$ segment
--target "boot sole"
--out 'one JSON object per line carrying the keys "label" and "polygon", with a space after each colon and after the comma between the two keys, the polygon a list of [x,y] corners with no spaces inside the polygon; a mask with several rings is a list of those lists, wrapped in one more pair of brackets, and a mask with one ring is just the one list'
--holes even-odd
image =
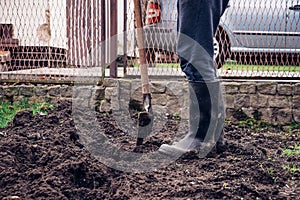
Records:
{"label": "boot sole", "polygon": [[[205,145],[205,146],[198,150],[193,149],[189,149],[189,150],[176,147],[175,147],[171,145],[164,144],[159,148],[158,152],[165,155],[178,158],[184,155],[188,154],[195,155],[199,158],[203,158],[206,156],[201,154],[201,151],[203,151],[208,148],[212,149],[212,146],[209,144]],[[209,152],[210,151],[207,151],[207,155]]]}

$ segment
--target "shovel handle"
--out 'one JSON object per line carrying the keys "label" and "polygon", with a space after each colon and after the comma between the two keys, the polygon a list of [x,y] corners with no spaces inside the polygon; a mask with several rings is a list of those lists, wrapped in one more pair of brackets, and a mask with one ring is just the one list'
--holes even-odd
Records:
{"label": "shovel handle", "polygon": [[134,6],[136,22],[137,30],[137,39],[139,55],[140,65],[140,70],[142,86],[142,93],[145,94],[150,94],[151,92],[148,73],[148,67],[146,59],[146,55],[144,47],[144,42],[143,27],[142,14],[141,9],[141,5],[140,0],[134,0]]}

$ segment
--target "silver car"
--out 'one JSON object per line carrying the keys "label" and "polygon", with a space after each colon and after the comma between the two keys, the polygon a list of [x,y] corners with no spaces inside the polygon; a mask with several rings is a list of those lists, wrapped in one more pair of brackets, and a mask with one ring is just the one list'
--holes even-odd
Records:
{"label": "silver car", "polygon": [[[272,64],[281,64],[279,58],[283,59],[287,59],[295,64],[299,64],[300,44],[300,0],[230,0],[228,7],[223,16],[220,23],[214,39],[215,59],[215,63],[219,69],[227,59],[231,59],[239,61],[246,61],[254,63],[264,60]],[[146,44],[148,47],[148,59],[153,60],[156,53],[162,51],[176,53],[176,25],[177,13],[176,0],[149,0],[147,7],[145,32],[146,40]]]}

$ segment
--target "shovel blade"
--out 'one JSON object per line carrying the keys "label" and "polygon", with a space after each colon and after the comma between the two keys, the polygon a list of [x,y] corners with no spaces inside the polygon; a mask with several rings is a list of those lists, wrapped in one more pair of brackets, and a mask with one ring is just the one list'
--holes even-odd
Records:
{"label": "shovel blade", "polygon": [[143,102],[145,110],[149,110],[148,111],[140,112],[138,116],[138,134],[137,141],[136,145],[138,146],[142,144],[143,143],[143,139],[145,138],[151,133],[153,124],[153,116],[151,104],[151,98],[150,94],[146,94],[148,95],[143,95]]}

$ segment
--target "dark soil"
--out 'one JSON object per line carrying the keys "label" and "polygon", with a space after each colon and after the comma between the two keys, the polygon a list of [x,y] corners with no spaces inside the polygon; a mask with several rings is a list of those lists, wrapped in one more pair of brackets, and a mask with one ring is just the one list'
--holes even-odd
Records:
{"label": "dark soil", "polygon": [[[296,144],[300,145],[300,137],[299,132],[288,133],[282,127],[260,128],[251,128],[232,125],[226,125],[227,150],[223,152],[213,153],[202,159],[191,156],[184,156],[169,164],[150,172],[131,173],[119,171],[103,164],[87,151],[85,147],[79,141],[79,136],[72,116],[72,107],[70,102],[60,102],[57,109],[49,112],[46,116],[39,115],[33,116],[31,112],[27,111],[19,113],[8,127],[0,130],[0,199],[117,199],[253,199],[299,199],[300,193],[300,155],[289,156],[282,153],[284,149],[292,149]],[[122,131],[110,115],[98,113],[97,123],[105,129],[105,133],[118,147],[128,151],[136,151],[146,153],[157,150],[161,144],[171,142],[178,126],[179,119],[169,116],[167,122],[163,124],[159,133],[150,136],[144,141],[144,145],[135,149],[135,139]]]}

